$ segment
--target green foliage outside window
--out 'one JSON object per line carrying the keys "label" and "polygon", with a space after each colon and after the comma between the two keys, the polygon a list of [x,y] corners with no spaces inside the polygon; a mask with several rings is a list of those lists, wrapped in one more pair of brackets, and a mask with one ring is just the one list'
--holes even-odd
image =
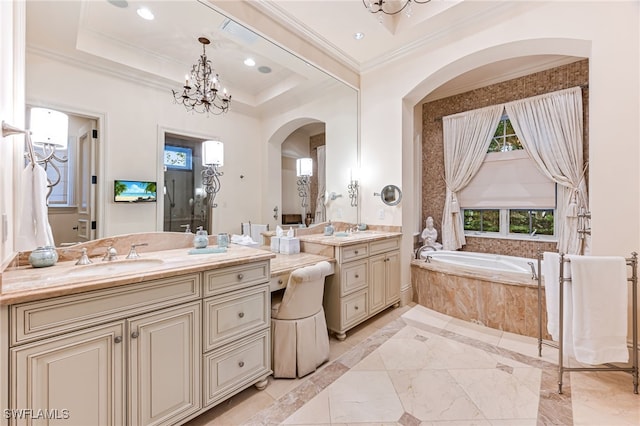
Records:
{"label": "green foliage outside window", "polygon": [[513,233],[532,234],[535,230],[535,234],[542,235],[554,235],[554,214],[553,210],[509,210],[509,232]]}
{"label": "green foliage outside window", "polygon": [[496,209],[464,209],[464,230],[468,231],[489,232],[499,232],[500,228],[500,212]]}
{"label": "green foliage outside window", "polygon": [[508,117],[509,116],[504,115],[499,123],[491,143],[487,152],[501,152],[524,149],[518,138]]}

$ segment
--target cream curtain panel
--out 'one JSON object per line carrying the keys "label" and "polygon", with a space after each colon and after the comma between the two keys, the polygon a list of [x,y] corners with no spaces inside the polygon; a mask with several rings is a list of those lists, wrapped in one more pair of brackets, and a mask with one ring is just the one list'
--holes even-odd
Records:
{"label": "cream curtain panel", "polygon": [[576,87],[535,97],[512,102],[505,105],[505,109],[516,132],[524,148],[543,173],[558,184],[558,201],[556,218],[558,226],[558,250],[563,253],[574,254],[585,254],[589,251],[590,235],[581,236],[578,232],[578,213],[580,209],[589,210],[588,197],[583,168],[583,126],[582,95],[580,87]]}
{"label": "cream curtain panel", "polygon": [[482,164],[503,111],[503,105],[494,106],[443,117],[443,133],[446,193],[442,230],[443,250],[456,250],[462,247],[465,243],[463,220],[457,200],[456,193],[469,183]]}

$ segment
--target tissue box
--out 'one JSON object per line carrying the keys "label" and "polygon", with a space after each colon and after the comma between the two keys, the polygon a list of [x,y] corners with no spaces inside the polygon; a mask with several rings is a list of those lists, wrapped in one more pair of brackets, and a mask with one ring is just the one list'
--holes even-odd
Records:
{"label": "tissue box", "polygon": [[300,242],[299,238],[291,237],[281,237],[280,240],[280,244],[279,249],[281,254],[295,254],[300,253]]}
{"label": "tissue box", "polygon": [[280,243],[281,237],[273,236],[271,237],[270,246],[270,250],[275,253],[279,253],[280,251]]}

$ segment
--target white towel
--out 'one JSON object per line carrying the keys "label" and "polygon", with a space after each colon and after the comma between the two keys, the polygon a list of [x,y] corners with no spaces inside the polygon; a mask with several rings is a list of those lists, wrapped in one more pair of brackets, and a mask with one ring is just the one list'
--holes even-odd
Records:
{"label": "white towel", "polygon": [[572,282],[574,351],[576,360],[583,363],[592,364],[599,364],[611,362],[628,362],[627,335],[627,308],[628,290],[626,261],[623,257],[607,256],[586,256],[570,255]]}
{"label": "white towel", "polygon": [[[553,252],[543,252],[542,272],[544,278],[545,288],[545,296],[547,311],[547,329],[549,333],[554,341],[559,341],[559,278],[560,254]],[[572,317],[571,282],[564,282],[563,307],[563,349],[564,355],[573,356]],[[569,265],[565,264],[563,271],[564,278],[571,277]]]}
{"label": "white towel", "polygon": [[28,164],[22,172],[22,187],[20,197],[21,197],[18,232],[16,240],[16,249],[19,251],[28,251],[36,249],[38,247],[55,246],[53,237],[48,218],[47,200],[48,187],[47,174],[43,167],[38,164],[34,166]]}
{"label": "white towel", "polygon": [[266,224],[251,224],[250,227],[250,231],[251,231],[250,235],[253,240],[253,241],[257,242],[261,245],[264,245],[262,233],[268,231],[268,225]]}

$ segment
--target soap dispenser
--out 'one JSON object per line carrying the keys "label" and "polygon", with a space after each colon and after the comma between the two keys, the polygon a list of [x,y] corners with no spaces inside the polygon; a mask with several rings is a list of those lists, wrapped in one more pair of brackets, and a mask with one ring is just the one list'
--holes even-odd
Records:
{"label": "soap dispenser", "polygon": [[202,226],[199,226],[195,236],[193,240],[193,244],[196,249],[201,248],[206,248],[208,244],[208,238],[207,231],[203,230]]}
{"label": "soap dispenser", "polygon": [[334,231],[334,228],[330,221],[329,222],[327,226],[325,226],[324,233],[325,236],[329,236],[333,235]]}

